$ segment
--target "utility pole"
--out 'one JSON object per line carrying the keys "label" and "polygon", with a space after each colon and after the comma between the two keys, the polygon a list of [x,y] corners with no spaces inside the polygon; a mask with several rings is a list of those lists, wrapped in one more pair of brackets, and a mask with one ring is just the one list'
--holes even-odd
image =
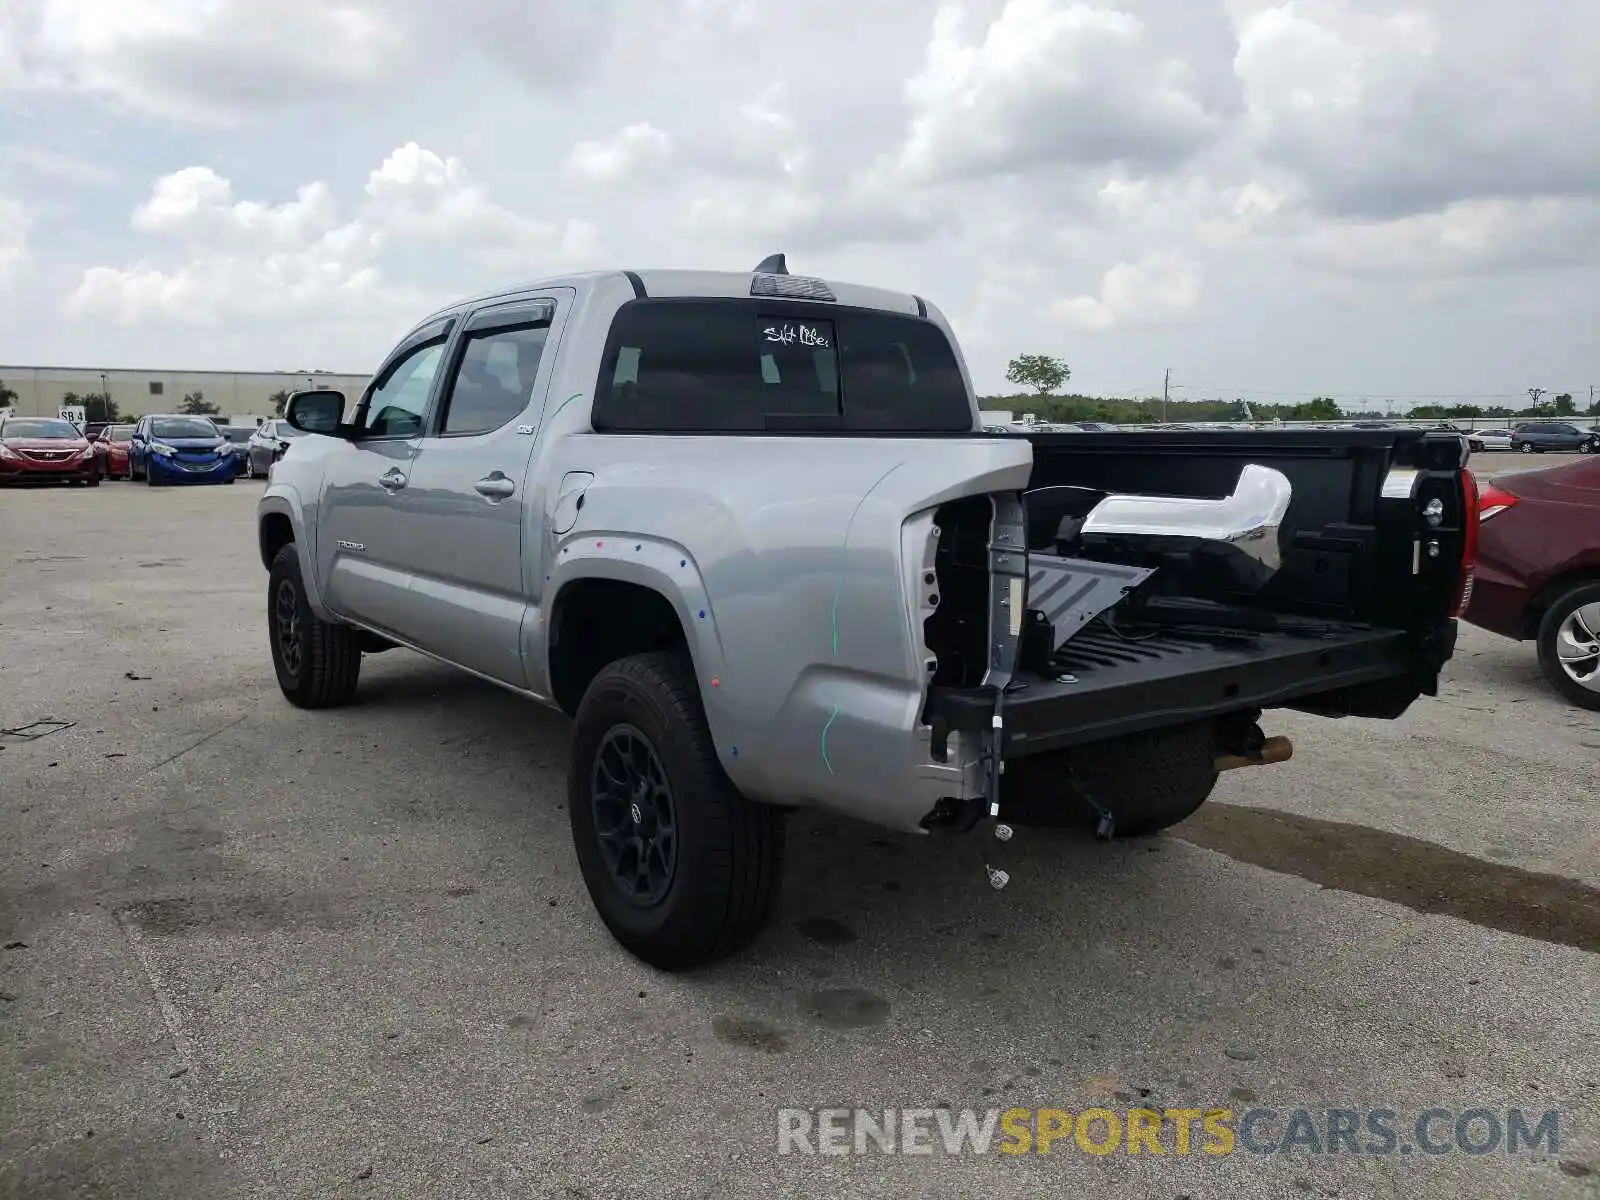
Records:
{"label": "utility pole", "polygon": [[1532,410],[1536,417],[1538,414],[1540,397],[1545,393],[1546,389],[1536,387],[1526,389],[1530,397]]}
{"label": "utility pole", "polygon": [[[1169,394],[1171,369],[1167,368],[1165,372],[1163,388],[1162,423],[1165,424],[1168,418],[1168,409],[1167,409]],[[1591,400],[1593,389],[1591,386]]]}

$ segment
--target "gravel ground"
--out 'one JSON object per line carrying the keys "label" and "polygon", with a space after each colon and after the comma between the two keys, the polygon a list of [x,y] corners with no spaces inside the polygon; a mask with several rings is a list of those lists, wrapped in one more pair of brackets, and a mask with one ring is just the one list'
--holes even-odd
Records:
{"label": "gravel ground", "polygon": [[[1564,704],[1542,683],[1531,650],[1466,627],[1440,696],[1390,724],[1269,714],[1268,731],[1296,739],[1291,763],[1226,775],[1211,806],[1167,836],[1110,847],[1026,830],[1005,850],[1013,885],[997,894],[983,883],[979,842],[902,837],[821,815],[793,820],[788,882],[773,927],[742,957],[689,977],[660,976],[620,952],[594,917],[574,865],[563,804],[565,720],[405,651],[367,659],[359,704],[324,714],[295,711],[276,692],[265,644],[264,583],[251,525],[258,484],[209,489],[104,488],[0,494],[0,727],[72,723],[35,741],[0,733],[0,1079],[0,1195],[21,1197],[1002,1196],[1125,1194],[1159,1198],[1574,1197],[1600,1195],[1600,833],[1595,822],[1600,721]],[[1407,1146],[1413,1115],[1428,1109],[1561,1110],[1559,1145],[1515,1154],[1085,1154],[1066,1138],[1047,1155],[778,1155],[775,1109],[838,1106],[1395,1110]]]}

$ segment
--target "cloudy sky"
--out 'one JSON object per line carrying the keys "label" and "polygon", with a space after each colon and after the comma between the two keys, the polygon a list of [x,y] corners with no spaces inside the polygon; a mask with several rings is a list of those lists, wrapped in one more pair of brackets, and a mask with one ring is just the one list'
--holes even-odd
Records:
{"label": "cloudy sky", "polygon": [[0,0],[0,363],[188,368],[368,370],[412,318],[451,297],[570,268],[675,266],[744,269],[780,249],[796,271],[917,291],[940,305],[957,325],[981,391],[1001,390],[1006,360],[1023,351],[1065,356],[1084,391],[1156,393],[1169,366],[1180,395],[1401,397],[1521,395],[1531,385],[1585,396],[1600,377],[1600,5],[1589,0],[868,0],[52,0]]}

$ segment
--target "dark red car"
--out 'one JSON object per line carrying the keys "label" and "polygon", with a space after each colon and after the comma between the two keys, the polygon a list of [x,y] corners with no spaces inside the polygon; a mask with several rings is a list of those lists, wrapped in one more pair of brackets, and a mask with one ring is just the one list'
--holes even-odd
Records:
{"label": "dark red car", "polygon": [[1559,692],[1579,706],[1600,711],[1600,459],[1588,458],[1558,468],[1517,473],[1480,485],[1480,532],[1475,578],[1465,619],[1490,631],[1519,640],[1535,639],[1541,668]]}
{"label": "dark red car", "polygon": [[111,424],[104,427],[95,442],[96,451],[100,458],[103,476],[112,479],[132,479],[129,446],[134,424]]}
{"label": "dark red car", "polygon": [[27,482],[81,482],[92,487],[98,485],[101,473],[98,458],[87,438],[70,422],[58,418],[11,416],[0,418],[0,484]]}

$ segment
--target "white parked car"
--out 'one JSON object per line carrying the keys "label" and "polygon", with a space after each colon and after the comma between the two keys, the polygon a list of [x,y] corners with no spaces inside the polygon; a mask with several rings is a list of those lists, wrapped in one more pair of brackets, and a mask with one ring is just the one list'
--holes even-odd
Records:
{"label": "white parked car", "polygon": [[1470,449],[1474,452],[1491,451],[1510,451],[1512,430],[1505,428],[1498,429],[1480,429],[1467,432],[1467,437]]}

